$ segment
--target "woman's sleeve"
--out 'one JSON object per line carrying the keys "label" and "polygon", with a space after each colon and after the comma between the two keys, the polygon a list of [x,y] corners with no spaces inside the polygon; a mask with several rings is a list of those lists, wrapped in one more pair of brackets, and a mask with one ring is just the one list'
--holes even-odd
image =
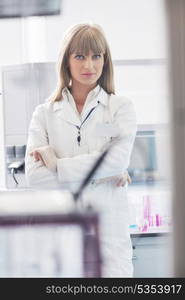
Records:
{"label": "woman's sleeve", "polygon": [[[128,100],[127,102],[122,104],[118,111],[115,113],[114,120],[114,124],[118,126],[120,130],[120,142],[114,145],[111,149],[107,155],[99,168],[96,172],[92,179],[97,180],[106,177],[112,176],[116,176],[122,174],[128,168],[132,149],[135,138],[136,132],[136,117],[134,108],[132,102]],[[88,154],[85,154],[76,156],[71,158],[65,158],[57,159],[57,170],[59,181],[62,183],[82,181],[85,177],[101,154],[99,151]]]}
{"label": "woman's sleeve", "polygon": [[58,182],[57,173],[49,170],[45,167],[41,161],[35,161],[33,156],[30,156],[30,153],[36,148],[48,145],[48,137],[45,124],[44,115],[43,104],[37,106],[33,114],[30,124],[28,134],[27,146],[26,150],[25,161],[25,173],[26,179],[28,186],[41,187],[45,186],[50,188],[58,186]]}

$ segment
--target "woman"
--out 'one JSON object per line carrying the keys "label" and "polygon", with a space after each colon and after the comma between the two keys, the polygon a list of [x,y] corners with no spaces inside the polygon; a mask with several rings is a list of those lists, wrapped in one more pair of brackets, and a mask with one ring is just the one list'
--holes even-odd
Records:
{"label": "woman", "polygon": [[126,194],[127,184],[125,184],[130,157],[136,132],[136,120],[132,102],[124,97],[115,95],[113,77],[113,68],[110,51],[102,29],[98,25],[86,24],[77,24],[68,30],[64,38],[59,58],[58,71],[59,75],[58,84],[55,92],[47,102],[38,106],[35,111],[30,125],[26,157],[26,176],[30,185],[42,185],[67,188],[73,191],[77,189],[101,153],[119,137],[120,141],[114,144],[102,164],[93,177],[85,192],[83,201],[99,210],[101,214],[100,223],[100,232],[103,257],[103,277],[131,277],[133,272],[132,263],[132,250],[128,222],[128,208]]}

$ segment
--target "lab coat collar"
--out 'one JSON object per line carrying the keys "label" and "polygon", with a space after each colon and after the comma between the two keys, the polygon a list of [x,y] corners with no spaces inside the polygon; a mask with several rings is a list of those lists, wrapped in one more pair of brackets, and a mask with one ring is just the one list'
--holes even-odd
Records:
{"label": "lab coat collar", "polygon": [[[101,87],[98,85],[88,93],[87,97],[85,103],[86,101],[86,105],[87,104],[99,94]],[[62,95],[64,98],[67,94],[69,100],[73,99],[74,102],[74,99],[70,91],[66,86],[62,91]]]}
{"label": "lab coat collar", "polygon": [[[87,97],[86,102],[87,100],[86,106],[91,102],[92,106],[93,105],[98,101],[102,104],[106,106],[107,106],[108,102],[108,94],[98,85],[91,91],[90,91]],[[66,86],[62,91],[62,100],[60,101],[55,101],[53,105],[53,111],[54,111],[62,109],[64,101],[65,102],[69,102],[69,97],[71,98],[72,96],[68,88]]]}
{"label": "lab coat collar", "polygon": [[101,88],[98,98],[98,99],[102,105],[103,104],[105,106],[109,105],[108,104],[109,93],[108,95],[103,88]]}

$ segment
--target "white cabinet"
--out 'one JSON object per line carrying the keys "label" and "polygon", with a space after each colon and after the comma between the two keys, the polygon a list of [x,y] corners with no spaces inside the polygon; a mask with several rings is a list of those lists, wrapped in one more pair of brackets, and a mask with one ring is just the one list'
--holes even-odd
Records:
{"label": "white cabinet", "polygon": [[170,234],[150,234],[132,235],[133,255],[134,277],[146,277],[144,278],[153,277],[173,277],[172,272],[172,255],[171,257],[172,249],[172,238]]}
{"label": "white cabinet", "polygon": [[14,144],[18,145],[22,144],[26,144],[28,128],[31,118],[33,112],[35,108],[39,103],[43,103],[49,96],[55,88],[56,84],[56,78],[55,63],[45,63],[25,64],[10,66],[2,67],[2,97],[4,112],[5,138],[5,144],[10,145]]}

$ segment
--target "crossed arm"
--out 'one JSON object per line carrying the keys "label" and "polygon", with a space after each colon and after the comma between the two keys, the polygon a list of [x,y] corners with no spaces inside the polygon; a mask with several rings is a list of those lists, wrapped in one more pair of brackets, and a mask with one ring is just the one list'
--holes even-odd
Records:
{"label": "crossed arm", "polygon": [[[101,155],[101,151],[95,151],[91,153],[70,157],[58,158],[49,144],[45,125],[44,110],[42,105],[35,110],[30,127],[27,147],[26,160],[26,175],[28,182],[32,185],[46,183],[51,184],[51,182],[65,183],[82,181],[100,155]],[[121,142],[112,148],[115,148],[109,152],[100,168],[97,171],[92,179],[99,183],[107,181],[112,181],[115,185],[120,186],[125,185],[126,181],[130,184],[131,180],[127,170],[129,164],[130,156],[136,132],[136,126],[135,113],[133,110],[132,104],[129,102],[120,107],[115,116],[115,124],[120,127],[121,137]]]}
{"label": "crossed arm", "polygon": [[[44,147],[37,148],[30,153],[30,157],[31,156],[34,158],[35,162],[40,161],[42,162],[43,166],[44,166],[50,170],[54,171],[55,169],[56,171],[57,163],[57,158],[55,153],[52,147],[50,146],[42,146]],[[127,183],[125,182],[131,183],[131,179],[127,170],[123,173],[123,174],[115,176],[111,176],[100,179],[96,182],[99,183],[112,182],[116,186],[118,187],[123,186]]]}

